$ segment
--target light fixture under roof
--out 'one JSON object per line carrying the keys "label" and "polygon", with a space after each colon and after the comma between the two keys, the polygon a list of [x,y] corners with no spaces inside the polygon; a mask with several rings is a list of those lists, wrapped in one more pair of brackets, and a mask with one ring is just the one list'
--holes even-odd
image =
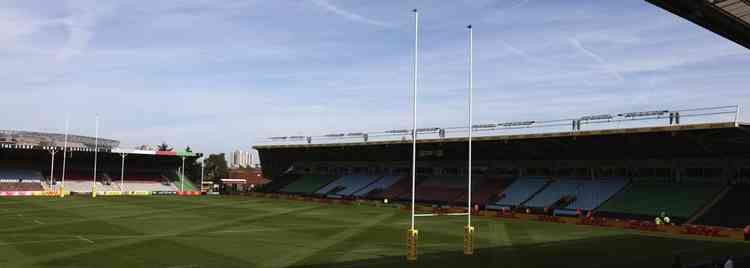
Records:
{"label": "light fixture under roof", "polygon": [[618,116],[622,117],[631,118],[637,117],[654,116],[658,116],[663,115],[669,113],[669,111],[667,110],[656,110],[658,111],[654,111],[634,112],[618,114]]}
{"label": "light fixture under roof", "polygon": [[527,126],[532,125],[536,122],[534,121],[519,121],[517,122],[511,122],[501,123],[497,125],[500,126],[507,127],[522,126]]}
{"label": "light fixture under roof", "polygon": [[594,115],[584,116],[579,119],[579,120],[583,121],[600,120],[609,120],[613,118],[613,116],[608,114],[602,114],[600,115]]}

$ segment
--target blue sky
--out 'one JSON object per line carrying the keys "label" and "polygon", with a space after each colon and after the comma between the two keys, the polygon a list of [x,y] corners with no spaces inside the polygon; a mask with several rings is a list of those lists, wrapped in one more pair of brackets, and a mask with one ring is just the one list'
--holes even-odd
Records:
{"label": "blue sky", "polygon": [[501,1],[352,1],[316,0],[278,1],[185,0],[165,1],[81,1],[13,0],[0,2],[0,74],[4,129],[62,131],[66,112],[70,115],[72,132],[88,135],[94,134],[94,113],[102,114],[101,135],[123,141],[125,146],[166,142],[207,152],[223,152],[257,143],[272,135],[316,135],[339,131],[383,130],[410,127],[413,30],[412,7],[421,9],[420,127],[465,125],[467,72],[467,23],[475,26],[475,122],[491,122],[563,118],[569,116],[702,106],[748,104],[750,51],[643,1],[559,1],[525,0]]}

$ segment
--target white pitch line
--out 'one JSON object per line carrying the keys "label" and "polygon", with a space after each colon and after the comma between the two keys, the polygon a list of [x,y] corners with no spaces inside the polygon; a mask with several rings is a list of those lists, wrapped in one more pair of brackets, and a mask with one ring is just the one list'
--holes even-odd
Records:
{"label": "white pitch line", "polygon": [[34,220],[35,223],[38,224],[44,224],[44,223],[38,220]]}
{"label": "white pitch line", "polygon": [[78,235],[80,236],[75,236],[79,239],[83,241],[88,242],[92,244],[96,243],[95,242],[91,240],[85,238],[85,237]]}
{"label": "white pitch line", "polygon": [[60,242],[80,241],[80,239],[78,238],[72,238],[70,239],[66,239],[46,240],[30,241],[10,242],[0,243],[0,246],[14,245],[23,244],[33,244],[40,243],[59,242]]}
{"label": "white pitch line", "polygon": [[418,217],[424,217],[441,216],[465,216],[469,214],[467,213],[450,213],[440,214],[430,213],[428,214],[416,214],[413,216]]}

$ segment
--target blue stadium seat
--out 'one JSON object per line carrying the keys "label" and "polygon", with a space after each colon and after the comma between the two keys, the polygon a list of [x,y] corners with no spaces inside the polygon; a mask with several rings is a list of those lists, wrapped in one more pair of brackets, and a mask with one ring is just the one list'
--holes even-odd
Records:
{"label": "blue stadium seat", "polygon": [[377,176],[361,175],[346,175],[336,180],[322,188],[315,193],[322,194],[334,194],[342,196],[347,196],[352,194],[370,184],[377,179]]}
{"label": "blue stadium seat", "polygon": [[505,206],[517,206],[527,200],[533,195],[537,192],[548,183],[548,179],[541,177],[523,177],[518,179],[514,182],[503,192],[504,198],[503,198],[495,203],[496,205]]}
{"label": "blue stadium seat", "polygon": [[393,175],[387,175],[382,177],[378,180],[367,186],[353,193],[354,196],[365,196],[371,192],[378,189],[386,189],[394,184],[399,181],[400,177]]}

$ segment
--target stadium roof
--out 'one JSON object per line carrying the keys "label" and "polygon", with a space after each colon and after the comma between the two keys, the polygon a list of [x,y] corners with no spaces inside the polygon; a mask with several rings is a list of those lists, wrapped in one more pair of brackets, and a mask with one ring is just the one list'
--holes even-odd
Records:
{"label": "stadium roof", "polygon": [[745,47],[750,49],[750,0],[645,0],[672,13],[684,18]]}
{"label": "stadium roof", "polygon": [[[136,150],[134,149],[112,148],[99,148],[100,153],[136,155],[153,156],[157,156],[161,157],[165,156],[184,157],[202,157],[204,154],[190,151],[181,150],[171,151]],[[64,148],[60,146],[41,146],[35,145],[13,144],[4,144],[0,143],[0,150],[24,150],[47,151],[63,151]],[[66,148],[71,152],[84,152],[93,153],[96,149],[88,147],[74,147],[70,146]]]}
{"label": "stadium roof", "polygon": [[[499,141],[522,140],[544,139],[549,138],[572,137],[604,136],[611,135],[634,134],[673,132],[699,130],[722,129],[733,129],[737,128],[744,129],[750,128],[750,124],[729,122],[722,123],[712,123],[685,125],[680,125],[649,127],[630,128],[597,130],[569,132],[536,133],[530,134],[502,135],[478,137],[474,137],[472,141]],[[400,144],[410,144],[411,140],[393,140],[389,141],[359,142],[312,144],[261,145],[252,147],[259,150],[268,149],[291,148],[313,148],[336,147],[362,146]],[[419,139],[417,143],[437,143],[468,142],[468,137],[461,137],[459,138],[429,139]]]}

